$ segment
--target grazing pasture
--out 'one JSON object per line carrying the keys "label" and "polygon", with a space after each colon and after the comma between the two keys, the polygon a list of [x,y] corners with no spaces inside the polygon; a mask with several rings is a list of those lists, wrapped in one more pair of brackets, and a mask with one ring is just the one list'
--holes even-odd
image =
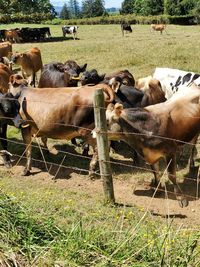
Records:
{"label": "grazing pasture", "polygon": [[[152,190],[147,185],[152,175],[149,171],[149,166],[141,160],[139,164],[133,166],[130,149],[121,144],[121,149],[119,154],[111,152],[111,157],[116,201],[118,205],[114,206],[104,205],[102,183],[100,179],[92,181],[88,176],[88,158],[81,156],[81,149],[73,146],[70,142],[55,140],[49,141],[53,154],[41,154],[39,140],[34,139],[33,159],[34,167],[30,176],[26,177],[21,176],[22,171],[25,161],[23,152],[24,148],[19,130],[10,126],[8,135],[10,139],[9,150],[13,155],[13,169],[7,170],[2,166],[0,172],[0,266],[67,266],[72,267],[79,266],[112,267],[145,266],[200,266],[199,224],[200,212],[200,204],[198,188],[196,179],[198,170],[194,168],[193,174],[188,174],[187,163],[188,149],[179,152],[178,177],[181,183],[185,179],[183,189],[190,201],[189,206],[183,209],[178,206],[170,184],[152,199]],[[119,70],[128,69],[136,79],[152,74],[156,67],[168,67],[200,73],[199,57],[200,35],[200,26],[185,26],[167,25],[167,34],[151,33],[148,25],[132,25],[133,32],[122,37],[120,25],[80,25],[78,39],[74,40],[70,37],[63,37],[61,25],[49,25],[51,32],[52,38],[43,42],[13,44],[13,51],[22,52],[27,51],[33,47],[38,47],[41,51],[43,64],[55,61],[64,62],[69,59],[74,60],[81,65],[88,63],[88,70],[97,69],[100,74],[109,74]],[[0,29],[7,29],[21,27],[38,27],[35,25],[1,25]],[[199,161],[198,146],[197,144],[196,166]],[[163,180],[167,179],[165,174]]]}

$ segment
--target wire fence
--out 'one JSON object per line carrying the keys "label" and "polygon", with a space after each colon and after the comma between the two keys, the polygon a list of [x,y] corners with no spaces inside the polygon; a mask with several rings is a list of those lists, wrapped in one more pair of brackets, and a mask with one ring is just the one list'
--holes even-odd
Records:
{"label": "wire fence", "polygon": [[[66,151],[61,149],[57,149],[57,152],[61,154],[62,152],[63,157],[60,163],[51,162],[46,160],[38,140],[36,140],[38,144],[37,145],[33,144],[27,144],[35,148],[39,148],[42,155],[42,159],[34,158],[34,161],[41,164],[45,164],[47,172],[50,172],[53,165],[57,170],[54,176],[54,180],[56,178],[61,168],[68,170],[73,170],[80,173],[88,173],[88,168],[83,168],[72,166],[67,166],[64,163],[67,156],[72,156],[77,158],[81,160],[83,159],[89,161],[91,160],[91,156],[87,156],[76,153]],[[187,142],[180,140],[154,134],[149,135],[149,133],[145,134],[146,133],[130,132],[123,132],[124,134],[132,136],[133,135],[143,137],[147,136],[153,138],[158,138],[164,141],[171,141],[179,145],[189,145],[193,147],[195,145],[198,147],[200,144],[195,144],[192,142]],[[107,161],[114,166],[119,166],[124,168],[125,167],[131,171],[151,171],[150,164],[147,164],[147,167],[143,166],[138,166],[131,163],[129,164],[113,160]],[[68,127],[72,128],[77,132],[81,130],[87,131],[90,135],[94,127],[85,127],[79,126],[72,124],[52,122],[48,122],[49,125],[53,125],[57,126],[63,127],[63,131]],[[18,145],[23,147],[23,150],[27,145],[22,141],[17,140],[7,139],[0,137],[1,142],[6,140],[10,143],[14,145]],[[17,153],[12,154],[18,159],[16,164],[17,166],[22,159],[27,159],[26,154],[25,156],[26,148],[21,155]],[[197,186],[196,195],[191,195],[183,194],[191,199],[195,199],[195,200],[199,198],[198,185],[199,180],[197,176],[196,182]],[[58,105],[55,101],[50,102],[41,100],[41,101],[28,100],[31,102],[34,102],[43,104]],[[76,107],[88,108],[93,109],[93,105],[73,105]],[[35,121],[29,119],[25,122],[31,125],[35,125]],[[190,177],[184,177],[184,180],[191,182],[195,180]],[[9,117],[1,116],[0,119],[1,120],[13,119]],[[37,130],[34,137],[40,137],[40,130]],[[100,172],[95,170],[94,174],[100,178]],[[166,189],[158,188],[158,191],[162,192],[166,192]],[[174,195],[176,194],[172,191],[167,190],[167,193]],[[155,188],[149,185],[150,190]],[[7,98],[10,100],[16,100],[11,98]],[[158,174],[161,172],[154,171]],[[115,134],[115,131],[110,133]],[[107,132],[100,132],[105,134]],[[199,118],[198,116],[194,118]],[[78,136],[81,137],[81,134]]]}

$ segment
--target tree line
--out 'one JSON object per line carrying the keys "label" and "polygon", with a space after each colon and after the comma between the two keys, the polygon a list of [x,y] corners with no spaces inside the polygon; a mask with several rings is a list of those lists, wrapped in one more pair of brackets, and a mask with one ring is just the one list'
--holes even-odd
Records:
{"label": "tree line", "polygon": [[[45,15],[49,14],[52,19],[58,16],[62,19],[92,18],[100,16],[104,16],[104,17],[109,15],[105,9],[105,4],[104,0],[82,0],[81,5],[79,0],[68,0],[63,6],[60,14],[56,14],[56,12],[53,6],[49,0],[0,0],[0,14],[14,16],[17,14],[28,15],[36,13]],[[121,5],[120,14],[132,14],[141,16],[166,15],[174,16],[189,15],[196,15],[200,14],[200,0],[124,0]]]}
{"label": "tree line", "polygon": [[125,0],[122,2],[122,6],[120,12],[122,14],[134,14],[142,16],[157,15],[161,15],[163,14],[173,16],[192,15],[196,15],[200,13],[200,0]]}

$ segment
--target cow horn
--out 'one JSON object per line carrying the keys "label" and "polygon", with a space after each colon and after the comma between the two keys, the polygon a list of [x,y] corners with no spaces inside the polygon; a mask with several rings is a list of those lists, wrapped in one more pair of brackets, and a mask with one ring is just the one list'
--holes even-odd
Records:
{"label": "cow horn", "polygon": [[71,80],[80,80],[80,77],[72,77]]}

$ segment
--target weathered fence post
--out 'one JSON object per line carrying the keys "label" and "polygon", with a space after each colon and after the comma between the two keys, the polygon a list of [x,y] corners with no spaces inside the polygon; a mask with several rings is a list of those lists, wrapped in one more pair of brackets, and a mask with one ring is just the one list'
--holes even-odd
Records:
{"label": "weathered fence post", "polygon": [[100,171],[101,176],[103,180],[103,185],[106,202],[114,203],[115,202],[113,185],[112,174],[111,168],[109,160],[109,148],[107,134],[107,128],[105,112],[104,95],[102,90],[100,89],[99,89],[95,91],[94,100],[94,107],[95,125],[97,144],[99,161]]}

